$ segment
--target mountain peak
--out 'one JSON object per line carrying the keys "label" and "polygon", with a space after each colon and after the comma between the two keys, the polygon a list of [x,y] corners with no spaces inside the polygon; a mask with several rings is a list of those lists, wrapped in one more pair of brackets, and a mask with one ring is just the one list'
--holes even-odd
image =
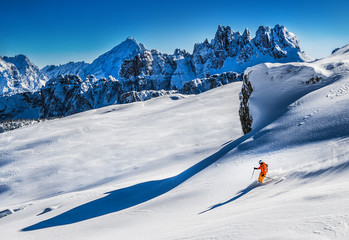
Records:
{"label": "mountain peak", "polygon": [[5,56],[3,58],[4,61],[14,64],[17,68],[21,68],[25,66],[33,65],[30,61],[28,57],[22,54],[20,54],[13,57],[9,57]]}
{"label": "mountain peak", "polygon": [[241,41],[240,42],[245,45],[251,41],[251,39],[250,32],[248,28],[245,28],[245,29],[241,37]]}
{"label": "mountain peak", "polygon": [[85,77],[91,74],[95,75],[96,78],[108,78],[110,74],[115,78],[119,78],[119,74],[122,63],[126,60],[131,59],[144,50],[145,50],[145,46],[140,43],[138,44],[136,40],[132,37],[128,37],[126,40],[122,42],[113,48],[109,51],[103,54],[96,59],[84,70],[85,74],[82,76]]}
{"label": "mountain peak", "polygon": [[130,36],[128,36],[125,41],[135,41],[136,43],[136,39]]}

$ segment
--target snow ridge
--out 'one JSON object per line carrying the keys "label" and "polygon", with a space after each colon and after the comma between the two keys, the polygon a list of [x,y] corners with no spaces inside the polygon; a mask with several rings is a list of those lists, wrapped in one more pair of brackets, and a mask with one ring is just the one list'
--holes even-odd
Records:
{"label": "snow ridge", "polygon": [[[264,124],[266,121],[270,121],[286,111],[290,104],[300,97],[325,86],[333,81],[346,77],[347,73],[345,69],[348,69],[349,45],[336,50],[331,56],[311,63],[289,63],[285,64],[273,63],[266,63],[257,65],[246,70],[244,74],[244,80],[242,90],[240,96],[240,118],[244,133],[248,133],[253,129]],[[269,86],[268,90],[264,86]],[[272,99],[278,99],[277,102]]]}

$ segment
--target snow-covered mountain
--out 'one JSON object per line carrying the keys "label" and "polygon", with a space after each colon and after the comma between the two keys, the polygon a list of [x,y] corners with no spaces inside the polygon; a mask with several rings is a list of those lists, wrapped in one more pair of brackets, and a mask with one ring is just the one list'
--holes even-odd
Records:
{"label": "snow-covered mountain", "polygon": [[40,89],[45,83],[49,79],[47,79],[46,75],[41,72],[38,67],[33,64],[26,56],[22,55],[18,55],[14,57],[0,57],[0,95],[10,95],[23,92],[30,91],[36,91]]}
{"label": "snow-covered mountain", "polygon": [[[6,97],[0,97],[0,119],[4,120],[24,118],[36,118],[59,117],[112,104],[133,102],[167,94],[174,90],[187,94],[196,94],[241,79],[242,73],[246,68],[262,62],[288,62],[292,61],[299,62],[310,60],[300,49],[298,40],[293,33],[288,32],[284,26],[277,25],[273,28],[262,26],[258,28],[255,38],[251,39],[249,29],[245,30],[243,34],[234,31],[229,27],[219,26],[214,38],[209,44],[208,40],[194,46],[193,55],[184,50],[176,49],[173,54],[164,54],[157,50],[147,50],[144,45],[129,37],[123,42],[99,57],[90,64],[84,62],[70,63],[58,66],[46,66],[38,75],[47,76],[51,79],[40,92],[21,94],[10,99]],[[43,84],[32,84],[28,91],[38,90]],[[19,66],[19,69],[23,72],[23,68],[17,61],[11,60]],[[34,78],[26,75],[28,80]],[[25,91],[20,87],[19,93]],[[6,74],[9,70],[0,71]],[[39,100],[33,102],[33,98]],[[26,62],[30,63],[26,57]],[[13,72],[11,76],[17,73]]]}
{"label": "snow-covered mountain", "polygon": [[[149,99],[178,92],[173,90],[154,90],[150,87],[139,86],[137,82],[131,82],[123,83],[110,76],[107,80],[106,78],[98,79],[92,76],[88,76],[84,81],[79,76],[71,74],[63,76],[61,75],[46,82],[46,85],[38,92],[28,92],[15,94],[11,96],[0,96],[0,120],[5,121],[5,120],[24,119],[43,119],[67,116],[73,114],[93,109],[115,104],[121,104],[149,100]],[[219,74],[209,76],[211,77],[186,82],[180,92],[186,94],[197,94],[232,82],[241,81],[241,75],[232,72]],[[6,125],[10,126],[14,121],[9,121]],[[18,122],[17,126],[23,125]],[[11,127],[7,129],[12,129],[15,127]]]}
{"label": "snow-covered mountain", "polygon": [[208,40],[194,46],[193,57],[193,63],[196,75],[210,74],[230,70],[238,72],[242,72],[248,67],[265,62],[301,62],[312,60],[300,50],[299,41],[294,34],[288,31],[284,26],[277,25],[273,28],[265,26],[260,26],[256,32],[255,36],[252,40],[248,29],[246,29],[242,35],[238,32],[234,32],[230,27],[219,26],[214,39],[209,44]]}
{"label": "snow-covered mountain", "polygon": [[114,48],[96,59],[91,65],[82,64],[79,70],[79,63],[71,63],[59,66],[47,66],[43,70],[51,79],[61,74],[77,74],[83,79],[89,75],[93,75],[97,78],[108,78],[109,75],[123,82],[143,82],[146,88],[140,90],[149,90],[172,89],[181,89],[186,82],[199,78],[203,78],[209,75],[232,71],[242,73],[246,68],[262,62],[300,62],[312,60],[300,50],[299,41],[294,34],[288,31],[284,26],[277,25],[273,28],[262,26],[258,28],[255,38],[251,39],[250,33],[247,28],[242,35],[238,32],[234,32],[230,27],[219,26],[214,38],[210,43],[206,40],[202,43],[194,45],[193,55],[184,50],[176,49],[173,54],[164,54],[157,50],[147,50],[142,43],[138,44],[136,40],[130,37]]}
{"label": "snow-covered mountain", "polygon": [[119,78],[119,74],[121,66],[124,61],[132,58],[143,50],[146,50],[142,43],[138,44],[134,38],[130,37],[129,36],[126,40],[109,51],[100,56],[96,59],[88,66],[84,70],[85,74],[83,78],[89,75],[93,75],[97,78],[108,78],[110,75],[117,79]]}
{"label": "snow-covered mountain", "polygon": [[83,62],[70,62],[59,66],[51,65],[44,67],[41,71],[47,75],[50,79],[58,77],[59,75],[63,75],[72,74],[77,75],[83,79],[90,75],[94,75],[97,79],[104,78],[109,78],[107,77],[112,76],[118,80],[121,66],[125,60],[131,59],[145,49],[144,45],[141,43],[138,44],[136,40],[132,37],[128,37],[127,39],[109,51],[103,54],[96,59],[90,64]]}
{"label": "snow-covered mountain", "polygon": [[[149,239],[153,240],[196,239],[349,239],[349,111],[349,45],[338,50],[329,57],[312,63],[262,64],[245,70],[245,82],[232,83],[197,95],[176,94],[131,104],[109,106],[73,115],[65,118],[42,122],[0,135],[0,233],[8,239]],[[252,120],[251,131],[243,136],[239,118],[239,93],[243,84],[252,86],[247,99],[243,98]],[[255,183],[259,172],[253,170],[262,158],[270,167],[263,185]]]}
{"label": "snow-covered mountain", "polygon": [[182,89],[185,83],[197,78],[203,78],[215,74],[232,71],[241,73],[248,67],[265,62],[301,62],[312,60],[300,50],[299,41],[294,34],[289,32],[284,26],[277,25],[273,28],[262,26],[258,28],[255,38],[251,39],[250,34],[247,28],[242,35],[238,32],[234,32],[230,27],[219,26],[215,36],[210,44],[207,39],[203,43],[195,44],[193,54],[178,49],[172,54],[164,54],[156,50],[148,51],[150,50],[143,51],[135,56],[132,60],[128,60],[123,63],[119,75],[122,82],[135,81],[139,81],[156,89],[162,88],[173,89]]}
{"label": "snow-covered mountain", "polygon": [[57,66],[53,65],[49,65],[40,70],[50,79],[54,78],[60,75],[68,75],[72,74],[80,76],[83,76],[84,74],[84,70],[89,64],[82,61],[80,62],[71,62]]}

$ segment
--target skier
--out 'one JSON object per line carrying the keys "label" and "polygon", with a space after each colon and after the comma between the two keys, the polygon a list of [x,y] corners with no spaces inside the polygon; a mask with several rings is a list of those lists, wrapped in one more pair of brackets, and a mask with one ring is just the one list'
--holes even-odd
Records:
{"label": "skier", "polygon": [[268,171],[268,165],[261,160],[259,162],[260,165],[257,169],[256,167],[254,168],[255,170],[259,169],[261,170],[258,180],[261,184],[262,183]]}

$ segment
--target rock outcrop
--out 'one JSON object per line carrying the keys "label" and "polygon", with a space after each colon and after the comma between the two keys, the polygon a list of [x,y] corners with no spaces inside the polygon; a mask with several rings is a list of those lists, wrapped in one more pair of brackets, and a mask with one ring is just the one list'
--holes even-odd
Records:
{"label": "rock outcrop", "polygon": [[202,79],[198,78],[188,82],[186,82],[180,92],[184,94],[198,94],[209,90],[226,84],[234,82],[241,81],[243,75],[244,74],[240,75],[234,72],[228,72],[226,73],[212,75],[206,78],[202,78]]}
{"label": "rock outcrop", "polygon": [[253,119],[251,115],[250,116],[249,103],[249,99],[253,91],[252,85],[251,84],[248,78],[248,73],[246,73],[243,78],[243,83],[241,91],[239,96],[240,102],[239,115],[242,128],[242,129],[245,135],[246,134],[252,130],[252,125]]}

